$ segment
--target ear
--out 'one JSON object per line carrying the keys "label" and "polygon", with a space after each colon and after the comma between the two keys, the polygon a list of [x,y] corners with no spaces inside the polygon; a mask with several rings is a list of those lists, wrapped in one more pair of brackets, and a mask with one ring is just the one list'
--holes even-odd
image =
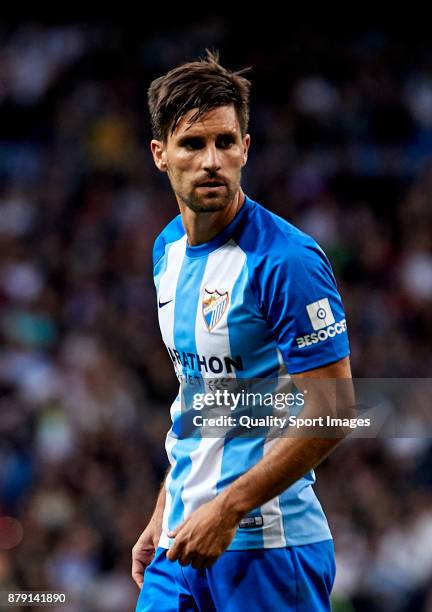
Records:
{"label": "ear", "polygon": [[153,139],[150,144],[150,146],[154,162],[158,169],[162,172],[167,172],[166,148],[164,143],[161,141]]}
{"label": "ear", "polygon": [[246,164],[248,159],[248,152],[250,144],[250,136],[251,135],[247,134],[243,137],[242,141],[243,149],[243,155],[244,159],[243,160],[242,166],[243,168]]}

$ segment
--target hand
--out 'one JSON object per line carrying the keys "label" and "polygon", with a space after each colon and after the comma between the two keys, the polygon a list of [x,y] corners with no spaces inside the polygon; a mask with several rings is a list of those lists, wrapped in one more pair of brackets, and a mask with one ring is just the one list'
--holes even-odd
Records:
{"label": "hand", "polygon": [[142,533],[132,550],[132,578],[141,590],[144,582],[144,574],[147,566],[150,564],[154,557],[161,533],[162,528],[161,521],[152,518],[145,530]]}
{"label": "hand", "polygon": [[169,538],[174,538],[174,544],[167,554],[167,558],[171,561],[178,560],[181,565],[190,565],[197,569],[209,568],[226,549],[234,537],[240,517],[233,512],[223,512],[222,504],[218,496],[210,502],[205,503],[194,512],[179,526],[168,533]]}

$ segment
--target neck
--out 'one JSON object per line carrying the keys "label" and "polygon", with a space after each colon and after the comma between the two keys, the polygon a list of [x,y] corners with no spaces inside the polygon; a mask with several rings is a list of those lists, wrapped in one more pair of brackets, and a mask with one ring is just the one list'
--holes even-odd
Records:
{"label": "neck", "polygon": [[244,203],[245,195],[240,187],[231,203],[222,210],[209,213],[197,213],[193,211],[181,202],[178,201],[184,227],[186,231],[188,242],[190,246],[196,246],[209,241],[224,229],[234,218]]}

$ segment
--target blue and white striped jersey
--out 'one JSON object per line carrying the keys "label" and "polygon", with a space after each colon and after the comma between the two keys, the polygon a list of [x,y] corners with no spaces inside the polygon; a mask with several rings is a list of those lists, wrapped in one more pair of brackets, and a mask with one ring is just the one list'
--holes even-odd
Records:
{"label": "blue and white striped jersey", "polygon": [[[301,372],[329,364],[347,356],[349,349],[344,312],[331,267],[324,253],[314,240],[287,222],[246,197],[244,204],[230,224],[210,242],[196,246],[189,246],[180,215],[167,225],[154,244],[154,275],[157,292],[160,329],[178,377],[199,377],[276,378],[283,374]],[[171,465],[166,481],[166,502],[160,546],[168,548],[171,543],[166,533],[177,526],[195,509],[212,498],[260,460],[278,440],[261,438],[189,438],[176,435],[176,421],[180,413],[180,401],[178,396],[171,406],[172,427],[167,435],[166,448]],[[326,519],[312,488],[316,476],[311,472],[249,515],[261,518],[245,528],[239,527],[229,549],[267,548],[306,544],[332,538]]]}

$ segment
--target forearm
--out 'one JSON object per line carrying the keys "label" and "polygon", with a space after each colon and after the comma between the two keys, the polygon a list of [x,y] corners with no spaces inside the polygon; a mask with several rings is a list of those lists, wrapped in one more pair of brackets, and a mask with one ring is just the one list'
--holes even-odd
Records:
{"label": "forearm", "polygon": [[138,539],[132,550],[132,576],[138,587],[142,588],[144,577],[144,573],[154,557],[156,549],[159,543],[162,529],[162,521],[166,498],[165,491],[165,478],[160,489],[152,516],[150,520]]}
{"label": "forearm", "polygon": [[[274,498],[316,466],[326,457],[349,432],[346,428],[341,427],[334,430],[326,437],[319,437],[320,430],[308,437],[302,435],[284,438],[275,443],[272,449],[252,468],[240,477],[220,494],[222,506],[240,519],[251,510]],[[355,405],[354,390],[352,384],[349,360],[346,358],[334,364],[303,375],[296,375],[294,381],[308,398],[301,416],[313,418],[329,415],[341,417],[351,416]]]}
{"label": "forearm", "polygon": [[[174,539],[174,544],[167,554],[167,559],[174,561],[178,560],[182,565],[192,564],[196,568],[208,568],[226,550],[234,538],[241,518],[251,510],[274,498],[322,461],[345,436],[344,427],[340,428],[327,437],[323,436],[321,424],[317,434],[285,438],[275,442],[271,448],[258,463],[210,501],[204,503],[193,512],[179,525],[167,533],[168,537]],[[336,393],[336,385],[322,384],[313,384],[307,380],[302,380],[303,395],[307,395],[304,409],[301,414],[308,417],[330,413],[340,414],[340,406],[345,413],[353,403],[353,396],[348,385],[348,389],[342,389],[343,393]],[[307,379],[317,374],[316,378],[350,378],[349,362],[347,358],[309,373]],[[297,374],[294,383],[298,379],[307,377]]]}
{"label": "forearm", "polygon": [[252,468],[240,477],[220,494],[220,500],[227,511],[232,512],[239,520],[251,510],[263,504],[281,493],[292,484],[320,463],[333,449],[339,443],[341,439],[299,438],[283,438],[275,444],[271,451]]}
{"label": "forearm", "polygon": [[166,498],[166,490],[165,488],[166,476],[163,481],[158,495],[153,513],[151,520],[156,520],[162,522],[163,513],[165,508]]}

